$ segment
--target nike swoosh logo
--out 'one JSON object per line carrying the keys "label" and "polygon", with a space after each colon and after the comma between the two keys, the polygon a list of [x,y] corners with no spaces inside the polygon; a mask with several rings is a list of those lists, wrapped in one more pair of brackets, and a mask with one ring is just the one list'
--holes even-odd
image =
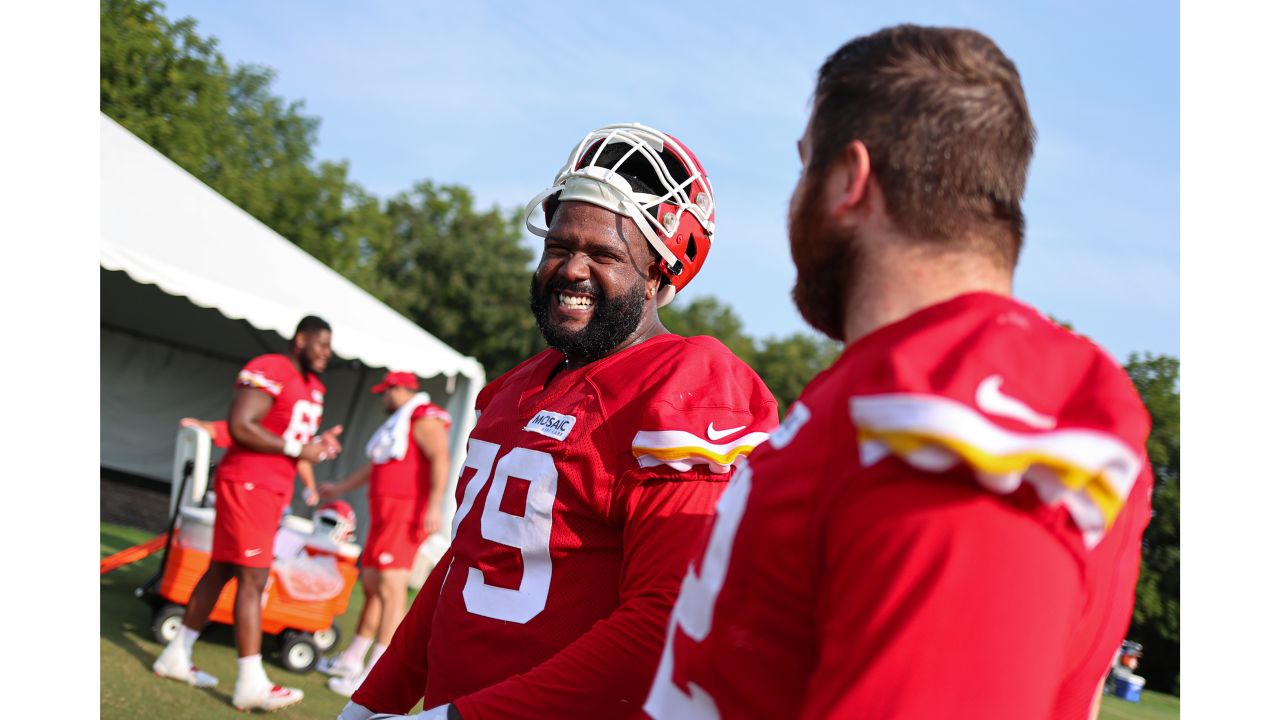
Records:
{"label": "nike swoosh logo", "polygon": [[734,434],[746,428],[746,425],[741,426],[724,430],[716,430],[713,422],[708,425],[706,434],[709,439],[713,441],[717,441]]}
{"label": "nike swoosh logo", "polygon": [[1038,429],[1049,430],[1056,426],[1056,419],[1037,412],[1023,402],[1004,393],[999,389],[1004,379],[999,375],[991,375],[982,380],[977,389],[975,398],[978,408],[988,414],[1014,419]]}
{"label": "nike swoosh logo", "polygon": [[257,548],[253,549],[247,549],[244,553],[246,557],[253,557],[261,554],[262,550],[263,549]]}

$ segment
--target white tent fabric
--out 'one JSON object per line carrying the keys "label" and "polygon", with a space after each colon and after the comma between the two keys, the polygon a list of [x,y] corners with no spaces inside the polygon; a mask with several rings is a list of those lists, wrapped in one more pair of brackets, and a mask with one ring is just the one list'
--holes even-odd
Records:
{"label": "white tent fabric", "polygon": [[185,297],[200,307],[216,308],[229,318],[246,320],[255,327],[289,337],[304,314],[317,314],[343,330],[333,336],[333,352],[343,358],[358,359],[368,366],[411,371],[422,377],[462,375],[480,384],[485,374],[477,361],[458,353],[262,224],[104,115],[101,119],[102,165],[101,266],[123,271],[138,282],[155,285],[168,293]]}
{"label": "white tent fabric", "polygon": [[[320,315],[332,325],[335,357],[322,379],[327,387],[323,428],[343,423],[345,451],[338,460],[316,467],[317,480],[337,480],[364,462],[363,443],[386,417],[379,397],[369,393],[387,368],[418,374],[426,391],[454,417],[450,437],[452,478],[457,478],[474,418],[474,401],[485,380],[482,367],[471,357],[466,358],[281,237],[104,116],[101,121],[102,183],[101,225],[100,454],[102,468],[166,482],[171,474],[178,420],[185,415],[215,420],[226,414],[237,369],[252,356],[284,351],[298,321],[306,314]],[[363,492],[349,498],[362,518],[366,517]],[[446,530],[453,510],[451,487],[444,502]]]}

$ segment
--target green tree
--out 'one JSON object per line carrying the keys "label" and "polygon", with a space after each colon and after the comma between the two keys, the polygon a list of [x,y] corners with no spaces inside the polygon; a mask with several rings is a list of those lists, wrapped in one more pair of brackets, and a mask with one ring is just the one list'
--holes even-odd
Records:
{"label": "green tree", "polygon": [[301,101],[289,102],[271,93],[272,70],[251,64],[230,68],[217,49],[217,39],[201,37],[190,17],[172,23],[162,15],[163,4],[154,0],[101,0],[100,110],[238,206],[337,271],[366,286],[373,281],[366,267],[371,245],[388,226],[376,218],[378,203],[348,178],[346,163],[313,162],[319,119],[303,115]]}
{"label": "green tree", "polygon": [[251,215],[460,351],[478,358],[493,377],[542,347],[527,305],[531,255],[521,244],[520,221],[498,210],[478,212],[466,188],[424,182],[384,205],[349,178],[347,163],[314,160],[318,119],[304,115],[301,101],[287,101],[272,92],[274,72],[256,65],[227,66],[214,38],[201,37],[192,18],[168,21],[158,0],[101,0],[100,103],[102,111]]}
{"label": "green tree", "polygon": [[1152,499],[1152,518],[1144,536],[1141,572],[1136,595],[1134,614],[1129,637],[1144,644],[1144,655],[1141,671],[1152,688],[1177,693],[1179,689],[1180,665],[1180,414],[1179,359],[1166,356],[1155,356],[1147,353],[1130,357],[1125,367],[1151,415],[1152,425],[1147,450],[1155,478],[1155,487]]}
{"label": "green tree", "polygon": [[745,333],[742,321],[731,308],[713,296],[703,296],[686,299],[678,296],[677,300],[660,310],[660,318],[664,326],[672,332],[686,337],[704,335],[718,339],[740,358],[751,365],[755,352],[754,340]]}
{"label": "green tree", "polygon": [[766,383],[778,401],[780,411],[785,413],[804,388],[817,374],[831,365],[840,354],[842,346],[828,339],[798,332],[781,338],[768,338],[760,342],[752,363],[753,367]]}
{"label": "green tree", "polygon": [[705,335],[717,338],[758,373],[778,401],[780,412],[785,412],[801,391],[816,374],[830,365],[839,354],[841,345],[804,333],[795,333],[789,336],[758,341],[746,333],[742,321],[730,306],[711,296],[678,300],[660,311],[662,322],[671,331],[685,336]]}
{"label": "green tree", "polygon": [[390,235],[377,250],[375,294],[445,342],[481,361],[492,379],[545,346],[528,307],[532,254],[521,242],[523,223],[519,212],[478,211],[471,193],[466,187],[424,181],[389,201],[384,212],[390,225]]}

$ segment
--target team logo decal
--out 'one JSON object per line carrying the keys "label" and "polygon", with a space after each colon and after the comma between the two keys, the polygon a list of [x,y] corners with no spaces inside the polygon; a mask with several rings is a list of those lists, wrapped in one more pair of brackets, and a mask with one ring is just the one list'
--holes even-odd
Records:
{"label": "team logo decal", "polygon": [[562,441],[566,439],[576,422],[576,416],[558,414],[550,411],[542,410],[524,427],[525,431],[533,432]]}

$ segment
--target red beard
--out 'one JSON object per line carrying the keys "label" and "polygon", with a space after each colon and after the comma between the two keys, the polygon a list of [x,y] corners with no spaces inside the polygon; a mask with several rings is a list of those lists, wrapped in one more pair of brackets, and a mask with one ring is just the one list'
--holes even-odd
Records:
{"label": "red beard", "polygon": [[843,341],[846,294],[852,279],[852,269],[858,254],[858,236],[850,230],[838,230],[829,226],[819,198],[821,189],[803,178],[797,191],[799,202],[792,201],[789,217],[789,233],[791,252],[797,275],[792,297],[801,315],[807,323],[834,340]]}

